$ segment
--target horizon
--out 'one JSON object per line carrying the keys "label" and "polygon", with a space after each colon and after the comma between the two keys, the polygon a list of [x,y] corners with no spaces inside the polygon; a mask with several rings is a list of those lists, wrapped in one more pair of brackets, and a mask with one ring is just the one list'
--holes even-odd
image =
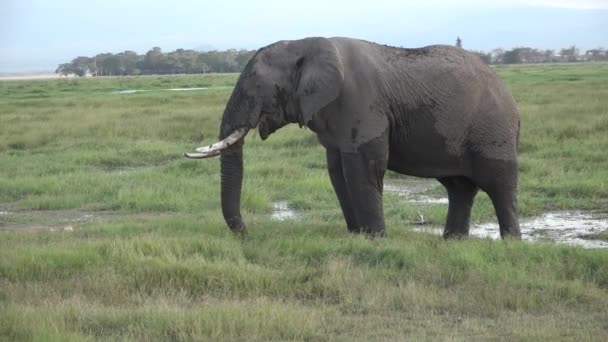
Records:
{"label": "horizon", "polygon": [[264,0],[254,3],[235,0],[224,4],[206,4],[191,0],[177,0],[169,4],[152,4],[139,0],[124,3],[117,0],[109,0],[97,4],[58,0],[50,4],[40,0],[9,0],[0,4],[0,56],[0,73],[22,73],[30,71],[54,71],[60,63],[66,63],[78,56],[91,56],[106,52],[116,53],[129,50],[142,54],[156,46],[166,52],[181,48],[186,49],[225,50],[230,48],[254,50],[279,40],[289,40],[312,36],[346,36],[394,46],[415,47],[436,44],[454,45],[457,35],[462,38],[463,48],[488,52],[496,48],[510,49],[525,46],[538,49],[551,49],[556,50],[574,45],[582,51],[600,47],[608,48],[608,0],[525,0],[485,2],[478,0],[468,0],[455,4],[445,0],[430,0],[405,4],[392,0],[381,0],[356,6],[339,1],[328,4],[320,0],[312,0],[300,5],[273,0]]}

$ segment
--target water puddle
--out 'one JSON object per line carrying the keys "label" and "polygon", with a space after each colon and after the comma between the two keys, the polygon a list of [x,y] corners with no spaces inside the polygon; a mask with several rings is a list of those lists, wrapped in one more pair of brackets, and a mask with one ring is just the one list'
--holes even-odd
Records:
{"label": "water puddle", "polygon": [[223,86],[219,86],[217,87],[190,87],[176,88],[160,89],[152,90],[132,89],[120,90],[109,92],[112,94],[130,94],[143,92],[164,91],[180,92],[183,91],[198,91],[202,90],[221,89],[226,89],[231,88],[233,87]]}
{"label": "water puddle", "polygon": [[131,94],[140,92],[144,92],[146,90],[140,90],[130,89],[132,90],[127,90],[113,91],[110,93],[115,94]]}
{"label": "water puddle", "polygon": [[[577,211],[548,212],[536,218],[522,219],[521,224],[522,239],[526,241],[553,241],[559,243],[580,246],[587,248],[608,248],[608,241],[596,240],[588,236],[608,230],[608,214],[602,214]],[[429,204],[448,204],[448,199],[439,195],[428,194],[440,184],[436,180],[428,179],[407,178],[388,182],[384,186],[385,191],[393,193],[410,202],[424,205]],[[494,222],[473,225],[470,230],[470,234],[475,237],[496,239],[500,238],[498,224]],[[441,235],[444,227],[429,227],[419,226],[414,230]],[[424,218],[420,212],[419,223],[424,225]]]}
{"label": "water puddle", "polygon": [[271,217],[272,220],[279,221],[283,221],[288,220],[295,219],[297,215],[295,211],[289,207],[288,201],[279,201],[273,203],[273,211]]}
{"label": "water puddle", "polygon": [[423,179],[411,178],[413,179],[400,180],[397,182],[388,182],[383,186],[384,191],[394,193],[398,196],[403,198],[408,201],[423,204],[448,204],[448,198],[446,197],[435,196],[427,194],[430,191],[437,187],[439,184],[436,180],[430,179]]}
{"label": "water puddle", "polygon": [[210,87],[193,87],[191,88],[177,88],[165,89],[163,90],[172,91],[188,91],[205,90],[210,89]]}
{"label": "water puddle", "polygon": [[[608,231],[608,214],[579,211],[561,211],[546,213],[538,217],[521,219],[522,240],[533,242],[548,241],[587,248],[608,248],[608,241],[594,239],[590,236],[598,233]],[[74,209],[58,210],[10,211],[5,209],[0,211],[0,231],[15,231],[34,232],[39,231],[62,232],[72,232],[93,221],[117,214],[116,212],[108,211],[87,211]],[[273,211],[270,219],[277,221],[284,221],[298,219],[298,212],[290,207],[288,201],[278,201],[273,203]],[[481,238],[500,239],[498,224],[494,222],[480,224],[472,225],[470,232],[471,236]],[[421,225],[413,229],[417,231],[441,235],[444,227],[428,226]]]}
{"label": "water puddle", "polygon": [[[538,217],[522,220],[521,224],[522,240],[531,242],[552,241],[558,243],[584,247],[585,248],[608,248],[608,241],[589,239],[587,236],[608,230],[608,214],[600,214],[577,211],[561,211],[546,213]],[[473,225],[470,230],[470,235],[481,238],[500,239],[498,223],[493,222],[480,224]],[[432,227],[416,227],[416,231],[426,232],[441,235],[444,228]]]}
{"label": "water puddle", "polygon": [[101,168],[102,170],[118,175],[128,175],[140,172],[144,172],[156,169],[158,169],[158,166],[151,166],[148,165],[144,166],[125,166],[117,167],[105,168]]}
{"label": "water puddle", "polygon": [[0,211],[0,231],[15,231],[34,232],[39,231],[62,232],[74,232],[79,227],[103,216],[111,215],[111,212],[93,212],[71,209],[66,210],[45,210],[23,211],[16,211],[12,212],[6,211]]}

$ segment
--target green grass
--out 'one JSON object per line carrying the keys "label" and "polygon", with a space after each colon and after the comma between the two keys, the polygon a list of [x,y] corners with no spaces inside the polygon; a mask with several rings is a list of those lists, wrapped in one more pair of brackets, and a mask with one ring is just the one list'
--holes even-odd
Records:
{"label": "green grass", "polygon": [[[505,339],[510,340],[604,340],[608,334],[608,252],[547,244],[481,240],[449,241],[411,230],[420,212],[430,224],[444,224],[446,205],[417,205],[390,193],[384,196],[388,238],[374,240],[348,235],[325,169],[325,153],[310,131],[286,126],[263,143],[256,133],[248,135],[245,150],[245,177],[242,207],[251,233],[244,239],[235,238],[224,225],[219,206],[219,160],[183,160],[181,153],[216,139],[220,117],[237,75],[190,75],[0,82],[0,212],[0,293],[0,337],[9,340],[382,340],[424,339],[435,340]],[[585,64],[501,67],[496,70],[512,90],[522,112],[520,214],[528,217],[550,210],[587,209],[606,210],[608,203],[608,64]],[[298,221],[272,222],[272,202],[281,200],[298,210]],[[496,219],[486,194],[479,194],[473,214],[475,223]],[[180,87],[209,87],[213,89],[187,92],[161,91]],[[133,94],[110,94],[125,89],[151,90]],[[402,176],[389,172],[387,178],[397,183]]]}

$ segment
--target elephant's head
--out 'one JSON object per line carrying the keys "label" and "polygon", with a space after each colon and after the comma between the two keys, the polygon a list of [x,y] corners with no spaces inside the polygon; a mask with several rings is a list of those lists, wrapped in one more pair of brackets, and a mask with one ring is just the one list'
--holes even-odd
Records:
{"label": "elephant's head", "polygon": [[308,38],[294,41],[281,41],[261,49],[250,60],[239,78],[224,111],[219,135],[220,141],[209,146],[198,148],[196,153],[187,153],[186,156],[193,158],[205,158],[221,154],[221,198],[223,214],[227,224],[234,231],[240,232],[246,229],[240,211],[240,201],[243,170],[243,140],[249,129],[257,127],[263,140],[278,129],[289,123],[296,123],[305,127],[317,112],[335,100],[341,93],[344,77],[341,59],[335,47],[327,38]]}

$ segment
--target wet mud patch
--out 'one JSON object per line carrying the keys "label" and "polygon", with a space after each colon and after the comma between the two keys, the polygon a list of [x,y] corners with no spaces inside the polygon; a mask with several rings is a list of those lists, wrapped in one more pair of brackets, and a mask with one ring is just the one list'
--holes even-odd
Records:
{"label": "wet mud patch", "polygon": [[118,175],[125,175],[143,172],[155,170],[160,168],[158,166],[148,165],[139,165],[137,166],[125,166],[103,167],[99,167],[102,171]]}
{"label": "wet mud patch", "polygon": [[290,207],[288,201],[278,201],[273,203],[273,211],[271,217],[272,220],[277,221],[281,221],[292,220],[297,218],[297,214],[295,210]]}
{"label": "wet mud patch", "polygon": [[44,231],[57,232],[72,232],[87,224],[103,217],[111,216],[113,212],[107,212],[101,211],[97,212],[93,211],[86,211],[74,209],[67,209],[65,210],[42,210],[20,211],[0,211],[0,231],[38,232]]}
{"label": "wet mud patch", "polygon": [[434,190],[441,185],[434,179],[413,178],[408,178],[406,179],[401,179],[397,181],[389,181],[384,184],[383,190],[386,192],[393,193],[402,198],[410,202],[422,204],[448,204],[448,198],[444,196],[434,193]]}
{"label": "wet mud patch", "polygon": [[223,86],[218,86],[216,87],[188,87],[174,88],[149,90],[141,89],[134,89],[116,90],[109,93],[112,94],[131,94],[144,92],[163,91],[177,92],[192,91],[212,90],[217,89],[227,89],[233,87]]}
{"label": "wet mud patch", "polygon": [[[561,211],[546,213],[538,217],[523,219],[520,223],[523,241],[540,242],[553,242],[587,248],[608,248],[608,241],[593,238],[594,236],[608,231],[608,214],[578,211]],[[499,239],[500,237],[498,224],[494,222],[472,225],[470,231],[471,236],[482,238]],[[443,231],[443,227],[416,227],[415,231],[427,232],[440,235]]]}

